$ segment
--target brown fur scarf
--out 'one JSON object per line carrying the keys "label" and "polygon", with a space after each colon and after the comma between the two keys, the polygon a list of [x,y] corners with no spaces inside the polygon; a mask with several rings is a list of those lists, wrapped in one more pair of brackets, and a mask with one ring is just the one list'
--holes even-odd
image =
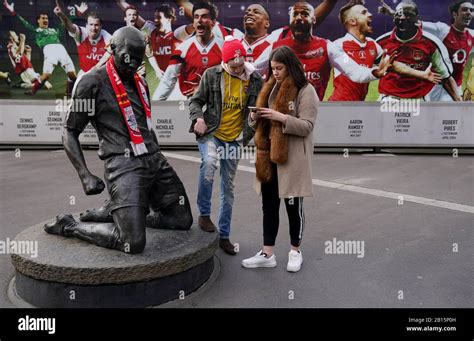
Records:
{"label": "brown fur scarf", "polygon": [[[280,164],[286,163],[288,159],[288,136],[282,132],[283,128],[281,122],[265,119],[260,119],[257,123],[256,132],[254,138],[255,144],[257,148],[256,161],[256,175],[258,180],[263,183],[267,183],[271,180],[273,175],[271,163]],[[291,77],[287,77],[281,84],[279,89],[272,109],[285,114],[290,114],[298,93],[298,90]],[[257,107],[269,107],[268,101],[270,94],[276,83],[276,79],[272,76],[264,85],[257,99],[256,104]]]}

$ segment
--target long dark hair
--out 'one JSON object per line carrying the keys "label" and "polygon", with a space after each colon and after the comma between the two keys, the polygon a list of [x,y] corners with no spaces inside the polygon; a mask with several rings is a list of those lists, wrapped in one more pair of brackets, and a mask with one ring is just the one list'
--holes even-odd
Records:
{"label": "long dark hair", "polygon": [[285,65],[287,69],[289,77],[293,78],[294,82],[298,89],[303,88],[308,82],[306,78],[303,66],[292,49],[287,46],[282,46],[272,51],[269,60],[269,79],[273,74],[271,66],[271,61],[281,63]]}

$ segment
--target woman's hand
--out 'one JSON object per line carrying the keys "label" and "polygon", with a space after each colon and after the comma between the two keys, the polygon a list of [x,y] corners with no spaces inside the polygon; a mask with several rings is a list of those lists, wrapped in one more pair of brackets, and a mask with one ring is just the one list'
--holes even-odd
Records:
{"label": "woman's hand", "polygon": [[284,114],[269,108],[260,108],[259,111],[259,117],[260,117],[281,122],[284,126],[286,123],[287,119],[287,115]]}
{"label": "woman's hand", "polygon": [[257,111],[252,110],[251,112],[250,110],[250,116],[252,121],[254,121],[258,120],[259,116],[259,112]]}

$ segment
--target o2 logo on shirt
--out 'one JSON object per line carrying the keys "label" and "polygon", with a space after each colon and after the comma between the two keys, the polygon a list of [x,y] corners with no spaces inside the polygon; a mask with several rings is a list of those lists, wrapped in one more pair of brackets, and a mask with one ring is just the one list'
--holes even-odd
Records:
{"label": "o2 logo on shirt", "polygon": [[467,52],[463,49],[458,49],[453,55],[452,62],[458,64],[463,64],[466,62],[467,58]]}

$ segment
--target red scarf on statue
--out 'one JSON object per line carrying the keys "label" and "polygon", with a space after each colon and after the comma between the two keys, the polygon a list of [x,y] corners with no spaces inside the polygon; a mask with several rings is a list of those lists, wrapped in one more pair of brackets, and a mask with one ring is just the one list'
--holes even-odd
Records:
{"label": "red scarf on statue", "polygon": [[[144,154],[148,152],[138,126],[137,121],[132,106],[122,82],[116,70],[113,57],[110,57],[106,64],[106,71],[113,88],[125,122],[127,126],[130,138],[130,142],[135,156]],[[151,109],[147,94],[147,86],[143,81],[139,75],[135,72],[134,77],[137,90],[146,115],[148,129],[151,129]]]}

